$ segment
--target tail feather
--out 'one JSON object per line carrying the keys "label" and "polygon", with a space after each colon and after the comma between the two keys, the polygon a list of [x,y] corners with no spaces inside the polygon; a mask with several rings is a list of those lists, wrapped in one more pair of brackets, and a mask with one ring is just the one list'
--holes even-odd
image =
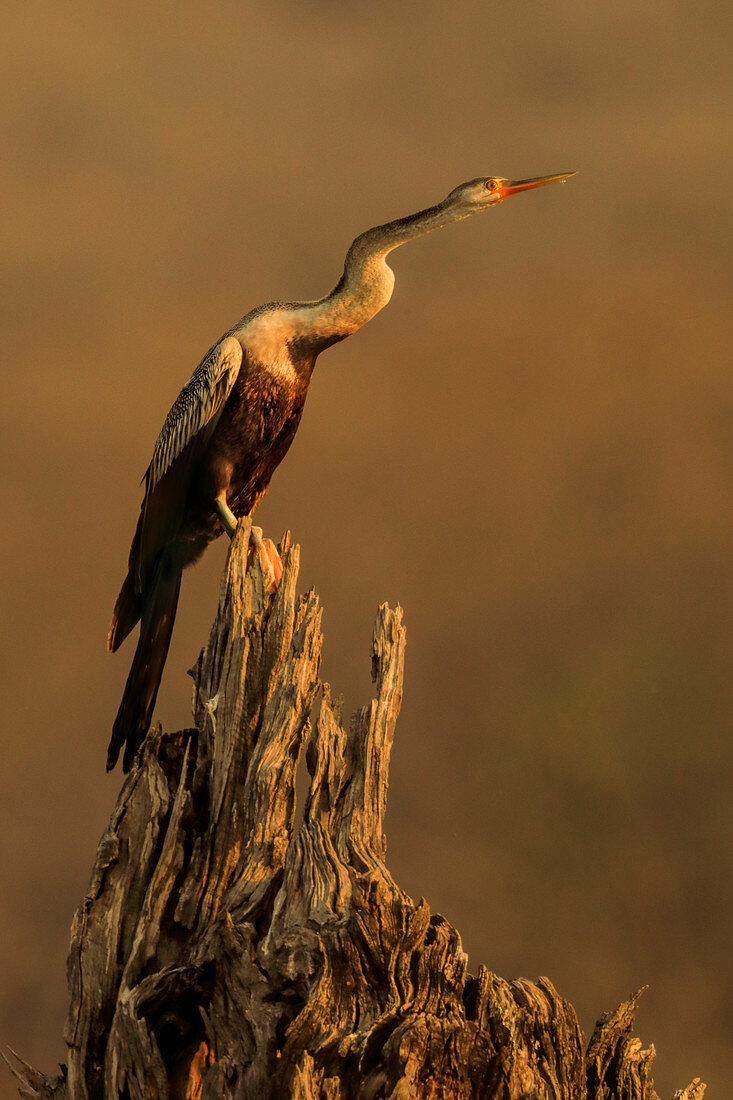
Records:
{"label": "tail feather", "polygon": [[134,574],[132,567],[128,572],[116,602],[108,636],[108,648],[112,653],[117,650],[141,618],[143,603],[141,594],[136,588]]}
{"label": "tail feather", "polygon": [[[181,581],[181,569],[173,566],[163,555],[157,566],[152,583],[143,595],[136,597],[142,610],[140,637],[114,725],[108,750],[107,771],[113,769],[124,744],[123,771],[128,772],[136,752],[148,732],[173,629]],[[133,612],[128,612],[127,618],[118,617],[116,608],[110,635],[110,648],[116,648],[126,635],[115,629],[118,622],[126,626]],[[117,601],[125,613],[129,605],[123,601],[127,580]]]}

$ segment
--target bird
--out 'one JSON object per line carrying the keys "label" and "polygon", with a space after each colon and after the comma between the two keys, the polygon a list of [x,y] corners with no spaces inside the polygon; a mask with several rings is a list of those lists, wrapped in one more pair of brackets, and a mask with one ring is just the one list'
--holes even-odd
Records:
{"label": "bird", "polygon": [[[273,301],[249,311],[208,351],[171,407],[156,442],[144,479],[143,501],[129,555],[128,571],[116,602],[108,638],[108,650],[115,652],[139,621],[140,635],[108,745],[107,770],[114,768],[124,745],[122,771],[128,771],[148,732],[172,634],[183,569],[196,561],[211,542],[225,532],[232,539],[240,518],[250,516],[268,489],[273,472],[287,453],[299,425],[316,359],[324,350],[356,332],[389,303],[396,278],[386,259],[395,248],[447,225],[493,207],[516,194],[570,178],[573,172],[516,180],[493,176],[476,178],[454,188],[441,202],[402,218],[369,229],[357,236],[349,247],[341,277],[329,295],[315,301]],[[275,589],[282,567],[273,545],[253,526],[249,553],[258,553],[265,572],[268,592]]]}

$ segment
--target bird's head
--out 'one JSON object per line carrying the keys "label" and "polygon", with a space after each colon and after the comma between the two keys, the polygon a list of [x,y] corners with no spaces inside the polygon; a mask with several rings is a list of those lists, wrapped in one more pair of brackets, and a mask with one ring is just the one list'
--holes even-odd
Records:
{"label": "bird's head", "polygon": [[499,204],[505,199],[526,190],[537,188],[553,182],[562,182],[574,175],[573,172],[520,180],[511,180],[500,177],[481,177],[460,185],[447,196],[445,203],[455,207],[462,212],[469,213]]}

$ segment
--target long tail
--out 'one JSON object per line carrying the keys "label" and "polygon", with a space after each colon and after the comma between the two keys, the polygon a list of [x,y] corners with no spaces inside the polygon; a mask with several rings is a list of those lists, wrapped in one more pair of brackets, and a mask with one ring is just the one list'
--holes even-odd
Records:
{"label": "long tail", "polygon": [[[152,714],[169,647],[176,612],[181,580],[181,569],[173,565],[164,553],[159,560],[152,582],[142,596],[135,596],[133,584],[126,581],[118,600],[109,641],[110,648],[116,648],[141,616],[140,636],[119,709],[114,724],[107,757],[107,771],[115,766],[121,749],[124,744],[123,771],[128,772],[134,756],[150,727]],[[136,618],[129,624],[133,613]]]}
{"label": "long tail", "polygon": [[108,648],[111,652],[115,652],[140,620],[144,604],[142,596],[136,589],[133,567],[131,565],[116,602],[107,641]]}

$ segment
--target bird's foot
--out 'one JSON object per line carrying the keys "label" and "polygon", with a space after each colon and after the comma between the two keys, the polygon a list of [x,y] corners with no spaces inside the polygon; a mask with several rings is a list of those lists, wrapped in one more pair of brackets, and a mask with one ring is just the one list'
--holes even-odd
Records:
{"label": "bird's foot", "polygon": [[258,556],[264,575],[266,593],[271,596],[276,590],[280,582],[283,571],[282,561],[275,545],[270,538],[263,539],[261,527],[252,526],[250,536],[250,542],[247,561],[250,565],[256,552]]}
{"label": "bird's foot", "polygon": [[214,504],[219,520],[231,541],[236,533],[238,521],[228,506],[225,496],[215,498]]}

